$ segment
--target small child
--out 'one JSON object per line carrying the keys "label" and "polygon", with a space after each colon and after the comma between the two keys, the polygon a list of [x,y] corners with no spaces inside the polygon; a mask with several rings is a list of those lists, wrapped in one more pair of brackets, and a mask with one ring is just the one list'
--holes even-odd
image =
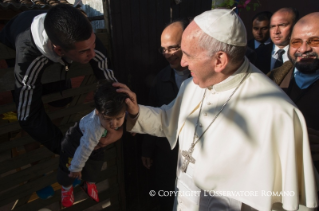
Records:
{"label": "small child", "polygon": [[74,200],[72,184],[74,180],[83,178],[84,179],[88,195],[99,203],[99,199],[95,183],[102,168],[104,155],[104,147],[120,139],[123,133],[123,128],[122,126],[124,122],[126,109],[125,99],[128,98],[126,94],[116,92],[116,88],[112,86],[112,82],[106,82],[105,80],[99,83],[94,95],[95,110],[85,116],[77,123],[67,131],[63,141],[62,142],[59,167],[57,177],[58,182],[62,186],[61,190],[62,204],[65,207],[69,207],[73,205]]}

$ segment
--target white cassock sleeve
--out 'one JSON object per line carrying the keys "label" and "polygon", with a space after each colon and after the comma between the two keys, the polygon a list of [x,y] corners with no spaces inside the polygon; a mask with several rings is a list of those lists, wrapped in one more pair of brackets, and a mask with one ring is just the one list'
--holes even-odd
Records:
{"label": "white cassock sleeve", "polygon": [[[183,127],[186,117],[191,113],[198,108],[202,99],[205,89],[200,88],[192,82],[192,78],[191,78],[184,81],[180,88],[179,92],[177,96],[170,104],[162,106],[158,108],[140,105],[139,106],[139,116],[137,120],[128,119],[127,124],[127,131],[139,133],[144,134],[148,134],[159,137],[166,137],[170,144],[172,149],[175,147],[179,133]],[[192,97],[185,97],[184,95],[186,92],[188,96],[194,96]],[[182,104],[187,105],[182,108]]]}

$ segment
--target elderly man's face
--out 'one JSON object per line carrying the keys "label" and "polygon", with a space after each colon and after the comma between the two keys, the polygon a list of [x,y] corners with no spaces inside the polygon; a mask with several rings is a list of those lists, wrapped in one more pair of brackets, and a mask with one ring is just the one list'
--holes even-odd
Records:
{"label": "elderly man's face", "polygon": [[298,24],[296,24],[291,37],[291,42],[288,55],[290,60],[294,63],[299,71],[303,73],[313,73],[319,69],[319,60],[318,56],[319,52],[319,29],[317,25],[319,23],[315,21],[305,21]]}
{"label": "elderly man's face", "polygon": [[281,48],[283,48],[289,44],[289,43],[291,32],[293,25],[293,14],[290,12],[284,11],[280,11],[282,12],[277,12],[272,16],[270,24],[270,37],[274,44]]}
{"label": "elderly man's face", "polygon": [[183,53],[181,64],[183,66],[187,66],[190,71],[193,78],[193,82],[198,85],[202,88],[206,88],[214,84],[215,84],[215,79],[214,75],[215,75],[213,59],[212,57],[208,56],[207,51],[203,49],[198,46],[198,38],[195,34],[200,29],[194,21],[185,29],[182,38],[182,42],[181,46]]}

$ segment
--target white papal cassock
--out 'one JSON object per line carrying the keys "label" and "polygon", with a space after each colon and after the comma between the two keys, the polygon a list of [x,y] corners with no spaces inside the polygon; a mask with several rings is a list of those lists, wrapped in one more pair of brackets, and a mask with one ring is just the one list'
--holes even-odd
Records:
{"label": "white papal cassock", "polygon": [[[258,210],[271,210],[272,205],[277,202],[281,202],[286,210],[297,210],[300,203],[312,208],[317,207],[317,197],[313,167],[305,121],[303,116],[286,94],[246,59],[241,66],[232,76],[208,89],[203,104],[197,132],[199,137],[248,71],[247,76],[219,116],[197,144],[193,153],[196,163],[189,165],[186,174],[180,171],[181,163],[185,159],[179,154],[177,174],[177,188],[185,190],[202,190],[202,198],[204,190],[208,191],[212,190],[219,194],[246,204]],[[188,150],[192,142],[200,106],[205,90],[196,85],[191,78],[183,83],[175,100],[169,104],[158,108],[148,107],[140,105],[139,118],[135,121],[131,120],[127,121],[128,130],[139,133],[144,133],[167,138],[172,148],[174,148],[179,137],[180,150]],[[187,205],[177,204],[181,210],[198,210],[199,198],[188,196],[185,201]],[[201,203],[206,201],[201,198]],[[184,200],[177,200],[178,203]],[[184,199],[180,195],[179,199]]]}

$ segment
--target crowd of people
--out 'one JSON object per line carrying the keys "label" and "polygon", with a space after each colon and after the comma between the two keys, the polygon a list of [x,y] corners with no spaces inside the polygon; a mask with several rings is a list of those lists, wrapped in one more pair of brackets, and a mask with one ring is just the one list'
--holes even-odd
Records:
{"label": "crowd of people", "polygon": [[[147,169],[155,168],[157,189],[176,193],[160,199],[160,210],[196,211],[211,210],[286,210],[313,209],[318,206],[317,184],[318,152],[319,148],[318,101],[315,95],[319,85],[319,31],[317,26],[319,13],[311,13],[299,19],[298,11],[293,8],[282,8],[273,13],[267,11],[256,14],[252,21],[253,39],[248,41],[244,23],[232,9],[215,9],[202,13],[190,21],[182,19],[173,21],[162,30],[160,51],[170,64],[159,72],[151,88],[148,106],[138,104],[136,94],[124,84],[117,81],[112,70],[108,69],[106,51],[94,34],[90,23],[80,11],[68,5],[61,4],[51,8],[47,13],[36,11],[22,13],[10,21],[0,33],[0,42],[16,50],[17,54],[14,64],[16,87],[13,93],[20,125],[34,139],[55,153],[61,155],[57,179],[62,186],[62,204],[66,207],[72,206],[74,201],[72,182],[83,177],[88,196],[99,202],[95,182],[103,160],[104,147],[118,140],[122,136],[125,115],[128,132],[147,134],[143,138],[142,163]],[[94,95],[95,109],[80,120],[63,135],[46,114],[41,98],[47,88],[41,84],[41,76],[45,68],[54,63],[61,63],[61,72],[68,70],[69,64],[74,61],[85,64],[90,63],[97,78],[101,80]],[[54,87],[60,90],[68,87],[64,81],[63,86]],[[69,101],[56,104],[63,107]],[[274,207],[278,202],[282,205]]]}

